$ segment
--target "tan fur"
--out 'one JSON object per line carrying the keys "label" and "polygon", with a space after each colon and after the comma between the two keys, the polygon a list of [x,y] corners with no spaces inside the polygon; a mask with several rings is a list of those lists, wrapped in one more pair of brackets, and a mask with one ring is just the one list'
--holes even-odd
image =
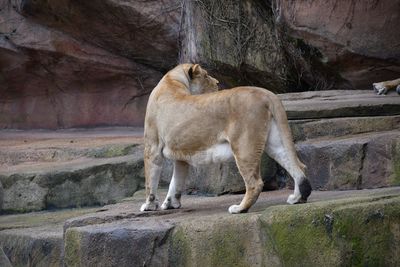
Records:
{"label": "tan fur", "polygon": [[[183,189],[188,163],[195,165],[200,159],[215,158],[232,152],[246,186],[246,194],[240,205],[234,205],[229,209],[231,213],[245,212],[255,203],[263,187],[263,182],[260,175],[260,159],[267,141],[267,152],[291,174],[295,180],[295,192],[290,201],[295,202],[299,201],[300,197],[298,186],[302,181],[305,167],[297,157],[283,106],[276,95],[264,89],[255,87],[239,87],[228,90],[218,91],[217,81],[198,65],[184,64],[178,66],[166,74],[152,92],[149,99],[145,120],[145,169],[147,200],[141,210],[154,210],[158,208],[158,201],[156,192],[163,158],[166,157],[175,161],[175,169],[169,192],[162,208],[180,208],[180,195]],[[274,140],[269,143],[266,138],[270,135]],[[271,124],[274,128],[275,134],[270,133]]]}
{"label": "tan fur", "polygon": [[378,83],[373,83],[373,88],[376,93],[380,95],[385,94],[390,90],[394,90],[394,89],[398,90],[399,95],[400,93],[400,78],[398,79],[380,82]]}

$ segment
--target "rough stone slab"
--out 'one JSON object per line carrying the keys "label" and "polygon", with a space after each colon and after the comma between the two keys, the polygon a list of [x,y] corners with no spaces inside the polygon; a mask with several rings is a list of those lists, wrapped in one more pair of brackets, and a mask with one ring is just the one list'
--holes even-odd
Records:
{"label": "rough stone slab", "polygon": [[357,117],[341,118],[319,119],[297,120],[293,120],[289,121],[293,136],[295,142],[302,141],[309,139],[320,138],[330,138],[366,133],[386,131],[396,130],[394,129],[400,130],[400,116],[377,116],[375,117]]}
{"label": "rough stone slab", "polygon": [[240,215],[235,217],[227,215],[223,216],[205,216],[200,218],[183,221],[176,226],[170,237],[170,251],[168,261],[172,266],[269,266],[270,259],[265,256],[264,241],[265,237],[261,233],[260,229],[259,214],[250,214],[244,216]]}
{"label": "rough stone slab", "polygon": [[334,190],[372,188],[391,186],[400,184],[400,131],[390,131],[388,132],[371,133],[333,139],[313,140],[298,143],[297,147],[300,159],[308,166],[307,175],[314,189]]}
{"label": "rough stone slab", "polygon": [[143,128],[125,127],[110,127],[106,128],[84,129],[66,129],[54,131],[48,130],[0,130],[0,172],[5,171],[8,167],[25,163],[26,162],[64,162],[82,157],[101,158],[123,156],[135,152],[135,146],[142,143],[143,135]]}
{"label": "rough stone slab", "polygon": [[144,183],[143,170],[143,164],[142,155],[136,158],[132,155],[127,156],[101,159],[80,159],[56,164],[52,163],[47,163],[37,164],[33,166],[18,166],[4,173],[0,173],[0,178],[3,188],[3,205],[2,210],[9,212],[38,210],[52,208],[72,207],[90,205],[100,205],[114,202],[118,200],[132,195],[138,188],[142,188]]}
{"label": "rough stone slab", "polygon": [[266,237],[263,247],[268,255],[267,259],[273,259],[269,266],[396,266],[400,265],[400,258],[396,256],[400,251],[400,237],[399,233],[400,225],[400,196],[396,195],[379,197],[373,196],[362,198],[351,198],[338,201],[324,201],[319,203],[303,205],[299,207],[290,206],[280,207],[276,206],[266,209],[261,216],[261,231]]}
{"label": "rough stone slab", "polygon": [[12,266],[8,258],[5,254],[2,248],[0,248],[0,266],[8,267],[12,267]]}
{"label": "rough stone slab", "polygon": [[65,233],[65,264],[68,266],[163,266],[165,256],[168,255],[168,248],[166,242],[169,231],[173,228],[173,225],[165,221],[155,220],[148,220],[144,223],[139,224],[128,220],[121,220],[116,222],[67,229]]}
{"label": "rough stone slab", "polygon": [[[65,248],[71,250],[65,254],[65,262],[77,263],[84,265],[95,263],[103,266],[104,262],[98,260],[99,254],[107,255],[107,263],[117,262],[123,266],[135,253],[138,260],[147,255],[146,266],[228,266],[232,265],[247,266],[280,266],[293,261],[289,256],[281,254],[272,244],[289,247],[285,250],[290,250],[287,239],[280,239],[279,227],[284,227],[283,234],[295,236],[299,227],[299,237],[294,238],[296,246],[301,246],[300,240],[305,238],[304,260],[299,253],[293,253],[296,260],[307,262],[321,254],[317,261],[325,260],[335,266],[358,261],[367,262],[378,260],[387,263],[397,263],[390,256],[396,254],[398,249],[392,242],[400,242],[399,238],[395,231],[400,225],[398,208],[400,204],[399,187],[386,189],[332,192],[315,192],[310,199],[310,204],[290,206],[283,204],[288,191],[264,193],[250,213],[233,216],[226,212],[228,203],[238,200],[238,196],[227,196],[207,198],[197,197],[183,197],[184,208],[176,211],[164,211],[149,213],[138,213],[139,203],[123,203],[105,207],[103,212],[86,215],[80,218],[70,220],[66,230]],[[385,233],[378,238],[379,242],[372,243],[373,248],[368,248],[363,240],[360,248],[352,248],[352,239],[357,238],[368,238],[359,231],[353,234],[347,231],[347,236],[334,235],[342,244],[330,241],[331,225],[333,234],[340,230],[344,222],[351,228],[360,225],[365,228],[371,226],[375,229],[366,231],[371,237],[378,233]],[[377,249],[381,252],[380,244],[384,246],[384,258],[375,253],[372,258],[363,257],[362,252],[364,248],[370,251]],[[142,240],[141,248],[134,251],[126,248],[123,253],[117,253],[121,243],[130,244],[136,248],[137,240]],[[341,254],[331,252],[346,252],[355,250],[357,256],[353,257],[340,258]],[[315,227],[318,236],[308,232],[306,236],[302,236],[302,225],[308,229]],[[320,251],[314,248],[322,237],[324,250]],[[333,216],[332,221],[324,221],[325,215]],[[119,229],[126,234],[124,238],[116,233]],[[160,226],[159,232],[152,231],[155,224]],[[153,248],[153,255],[148,255],[149,246]],[[135,235],[131,235],[134,228],[139,232]],[[101,223],[101,219],[107,219],[107,223]],[[76,219],[80,226],[73,223]],[[325,246],[325,241],[329,242],[329,246]],[[157,259],[156,264],[152,259]],[[120,212],[116,212],[116,207]],[[125,217],[130,213],[130,217]],[[382,219],[380,214],[384,214]]]}
{"label": "rough stone slab", "polygon": [[352,117],[373,116],[400,115],[400,97],[393,92],[389,95],[383,96],[378,96],[371,90],[333,90],[331,91],[313,91],[298,93],[291,93],[279,95],[282,100],[288,115],[288,119],[304,119],[327,118]]}
{"label": "rough stone slab", "polygon": [[[153,212],[140,212],[140,206],[145,200],[145,192],[142,190],[135,193],[134,197],[126,199],[122,202],[95,209],[82,209],[82,213],[65,219],[64,231],[71,228],[115,222],[119,220],[131,220],[138,224],[143,223],[148,220],[161,219],[171,222],[175,220],[183,220],[193,216],[197,218],[208,215],[231,216],[228,212],[228,207],[233,204],[239,203],[243,197],[243,194],[229,195],[224,195],[216,197],[211,197],[192,195],[184,195],[182,198],[182,208],[175,210],[169,210]],[[313,191],[307,203],[318,203],[322,201],[329,200],[333,201],[355,197],[362,197],[400,194],[400,187],[391,187],[387,188],[358,190],[332,191]],[[256,203],[251,208],[250,213],[257,213],[262,211],[269,207],[274,206],[286,205],[286,199],[294,190],[284,189],[266,192],[262,192]],[[22,214],[18,215],[7,215],[3,217],[15,216],[7,221],[14,220],[23,216],[27,216],[27,214]],[[159,195],[160,200],[164,199],[168,190],[160,190]],[[48,214],[48,212],[42,211],[41,214]],[[3,218],[0,218],[1,223]],[[63,213],[63,211],[58,212]]]}
{"label": "rough stone slab", "polygon": [[47,227],[31,228],[29,230],[23,229],[11,229],[0,231],[0,244],[7,258],[12,264],[12,266],[62,266],[63,258],[62,254],[63,250],[63,236],[59,229],[61,227],[57,227],[45,226]]}
{"label": "rough stone slab", "polygon": [[[346,128],[346,122],[336,118],[332,123],[330,119],[320,123],[320,128],[312,127],[319,122],[312,122],[292,127],[299,131],[308,131],[309,135],[319,136],[318,129],[332,136],[336,135],[340,137],[326,137],[323,133],[321,138],[298,142],[296,146],[300,158],[307,167],[307,175],[314,189],[319,190],[343,190],[367,188],[376,188],[396,185],[400,185],[400,130],[381,132],[369,132],[362,134],[342,136],[345,131],[354,133],[368,131],[368,127],[362,127],[374,119],[368,119],[360,122],[360,128],[355,124],[354,128]],[[238,171],[234,161],[228,163],[211,165],[206,167],[191,168],[186,185],[188,192],[203,193],[218,195],[225,193],[243,192],[245,188],[243,180]],[[282,168],[264,153],[262,163],[262,176],[265,183],[265,189],[275,189],[286,183],[293,184],[292,180],[289,175],[285,176]],[[162,179],[167,184],[172,176],[172,164],[164,164]],[[399,119],[395,117],[394,121],[389,119],[381,123],[382,129],[400,126],[393,123]],[[335,124],[344,126],[335,129]],[[331,128],[322,126],[331,124]],[[378,122],[375,127],[380,127]]]}
{"label": "rough stone slab", "polygon": [[109,203],[114,203],[118,200],[132,195],[136,190],[144,187],[143,166],[143,152],[142,141],[143,129],[113,127],[115,128],[83,129],[71,129],[55,131],[43,130],[22,131],[6,130],[0,132],[0,200],[2,212],[23,212],[35,210],[93,205],[103,205]]}
{"label": "rough stone slab", "polygon": [[[28,154],[32,158],[39,154],[50,155],[56,149],[60,159],[66,155],[91,156],[92,158],[82,159],[65,162],[41,162],[37,164],[27,163],[10,166],[1,170],[0,203],[3,202],[3,210],[14,211],[38,210],[47,208],[68,207],[83,205],[104,204],[128,196],[136,190],[143,187],[142,146],[134,146],[130,142],[140,143],[140,130],[131,128],[132,132],[118,130],[113,143],[112,132],[105,130],[88,134],[77,131],[60,131],[57,139],[54,132],[40,132],[29,140],[26,131],[14,132],[6,131],[7,135],[16,134],[20,137],[19,141],[11,138],[13,144],[0,153],[26,153],[16,159]],[[317,140],[316,145],[312,142],[299,143],[300,155],[309,168],[309,175],[316,189],[339,189],[372,188],[396,184],[396,154],[384,145],[373,145],[367,159],[374,156],[374,151],[381,153],[380,161],[370,160],[361,168],[365,135],[351,136],[353,144],[348,141],[340,141],[337,137],[347,140],[343,135],[396,129],[400,127],[399,116],[384,116],[382,117],[371,117],[294,120],[291,124],[295,139],[300,140],[319,137],[328,138],[333,142]],[[217,195],[228,193],[243,192],[246,188],[233,160],[227,163],[195,168],[191,168],[186,187],[188,193],[195,193]],[[262,162],[262,174],[265,184],[265,189],[276,189],[285,182],[280,168],[264,154]],[[98,181],[109,175],[121,176],[124,169],[126,178],[132,179],[131,174],[138,176],[139,184],[128,185],[118,182],[100,187]],[[170,181],[172,174],[172,164],[166,160],[163,170],[161,187],[165,187]],[[95,172],[97,176],[83,182],[83,175],[79,179],[80,172],[88,179]],[[137,158],[138,169],[133,168],[132,157]],[[392,138],[383,137],[381,142],[388,142]],[[114,157],[127,154],[125,157]],[[132,133],[136,138],[131,138]],[[291,182],[289,177],[286,182]]]}
{"label": "rough stone slab", "polygon": [[[287,190],[263,192],[249,214],[231,215],[226,211],[229,205],[239,202],[243,195],[227,195],[216,197],[182,196],[182,209],[145,213],[139,212],[139,208],[144,199],[144,192],[140,191],[134,197],[124,202],[95,209],[79,209],[49,212],[35,212],[31,214],[5,215],[0,217],[0,226],[4,226],[0,232],[0,243],[7,257],[14,266],[26,265],[26,255],[35,255],[33,264],[45,263],[49,266],[59,266],[63,258],[57,258],[63,235],[63,221],[68,220],[64,227],[65,234],[64,245],[60,247],[65,248],[65,263],[69,266],[79,263],[83,266],[88,266],[92,263],[98,266],[109,266],[116,262],[122,266],[133,266],[125,263],[132,259],[135,264],[145,260],[148,266],[176,266],[180,264],[192,266],[205,266],[204,263],[241,263],[245,266],[264,266],[268,262],[284,264],[288,260],[268,246],[273,238],[278,246],[287,245],[285,239],[279,239],[279,232],[269,232],[277,225],[283,225],[287,235],[295,234],[300,225],[311,227],[315,221],[318,233],[326,228],[323,220],[325,214],[333,214],[333,233],[343,218],[341,210],[351,210],[351,214],[357,214],[349,224],[369,221],[367,226],[371,225],[374,233],[386,233],[392,242],[400,242],[395,234],[399,222],[387,208],[389,206],[398,211],[400,207],[400,200],[394,197],[400,195],[400,187],[384,188],[386,189],[313,192],[309,200],[309,204],[290,206],[284,203],[291,191]],[[394,252],[397,243],[389,243],[383,238],[379,244],[384,246],[388,253]],[[325,251],[313,250],[306,246],[307,261],[315,251],[326,256]],[[308,242],[318,243],[320,236],[308,234]],[[350,235],[339,242],[351,246]],[[387,221],[394,222],[388,231]],[[352,238],[364,237],[357,232]],[[45,243],[49,249],[47,254],[44,253]],[[372,243],[372,249],[377,249],[377,243]],[[384,215],[383,224],[380,218],[382,212]],[[301,218],[302,224],[298,224],[297,217]],[[161,191],[161,196],[165,197],[166,191]],[[324,241],[330,237],[322,236]],[[294,241],[299,242],[301,235]],[[385,259],[392,259],[385,254]],[[337,246],[334,241],[331,246]],[[350,248],[344,246],[345,251]]]}
{"label": "rough stone slab", "polygon": [[[12,215],[6,215],[0,216],[0,246],[4,251],[5,259],[12,262],[13,266],[62,266],[63,256],[63,225],[64,221],[73,217],[81,216],[86,213],[95,212],[98,208],[87,208],[85,209],[70,209],[50,212],[46,211]],[[0,266],[6,266],[1,263]]]}

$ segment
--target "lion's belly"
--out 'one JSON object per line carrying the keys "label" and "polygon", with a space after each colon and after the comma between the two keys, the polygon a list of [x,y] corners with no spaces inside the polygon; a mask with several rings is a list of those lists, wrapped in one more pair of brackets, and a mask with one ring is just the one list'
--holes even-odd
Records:
{"label": "lion's belly", "polygon": [[178,152],[180,151],[174,152],[167,147],[163,149],[163,153],[166,158],[174,160],[178,160],[185,161],[194,166],[225,162],[230,160],[234,157],[229,143],[228,142],[216,144],[206,150],[197,152],[197,153],[190,155],[185,155]]}

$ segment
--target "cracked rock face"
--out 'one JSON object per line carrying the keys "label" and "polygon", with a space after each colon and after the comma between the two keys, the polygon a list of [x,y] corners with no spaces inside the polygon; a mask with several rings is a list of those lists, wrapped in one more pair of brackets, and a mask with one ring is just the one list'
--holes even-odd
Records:
{"label": "cracked rock face", "polygon": [[[332,77],[326,77],[322,82],[330,83],[332,87],[339,87],[351,89],[358,88],[362,89],[371,88],[372,82],[394,79],[400,77],[400,59],[399,38],[400,34],[398,10],[400,9],[400,0],[354,1],[343,0],[335,1],[300,1],[276,0],[277,21],[286,28],[288,35],[311,47],[321,68],[325,69],[326,75],[330,72]],[[316,68],[315,64],[308,67]]]}
{"label": "cracked rock face", "polygon": [[[0,128],[62,128],[107,125],[142,125],[147,98],[150,91],[162,76],[160,71],[175,65],[177,38],[178,23],[173,24],[177,14],[176,1],[165,1],[156,8],[150,8],[145,2],[127,4],[123,1],[98,1],[79,4],[69,1],[2,1],[0,8],[0,47],[0,64],[1,68],[0,83]],[[171,25],[167,29],[159,25]]]}

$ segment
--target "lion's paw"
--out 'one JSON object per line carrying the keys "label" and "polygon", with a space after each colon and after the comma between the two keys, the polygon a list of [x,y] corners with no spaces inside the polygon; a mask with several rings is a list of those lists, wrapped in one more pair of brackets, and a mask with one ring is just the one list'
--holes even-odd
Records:
{"label": "lion's paw", "polygon": [[249,210],[246,209],[243,209],[239,206],[241,205],[233,205],[231,206],[230,206],[228,210],[230,214],[234,214],[245,213]]}
{"label": "lion's paw", "polygon": [[302,203],[304,201],[301,201],[301,195],[295,196],[297,195],[292,194],[290,195],[289,196],[287,200],[287,203],[290,204]]}
{"label": "lion's paw", "polygon": [[152,202],[147,202],[142,205],[140,209],[140,211],[154,211],[158,209],[159,205],[158,201],[154,201]]}
{"label": "lion's paw", "polygon": [[388,91],[388,89],[384,86],[380,84],[373,84],[373,88],[376,94],[381,95],[385,95]]}
{"label": "lion's paw", "polygon": [[163,210],[172,209],[177,209],[181,207],[180,201],[176,200],[178,199],[173,199],[172,202],[170,198],[167,198],[163,203],[161,206],[162,211]]}

